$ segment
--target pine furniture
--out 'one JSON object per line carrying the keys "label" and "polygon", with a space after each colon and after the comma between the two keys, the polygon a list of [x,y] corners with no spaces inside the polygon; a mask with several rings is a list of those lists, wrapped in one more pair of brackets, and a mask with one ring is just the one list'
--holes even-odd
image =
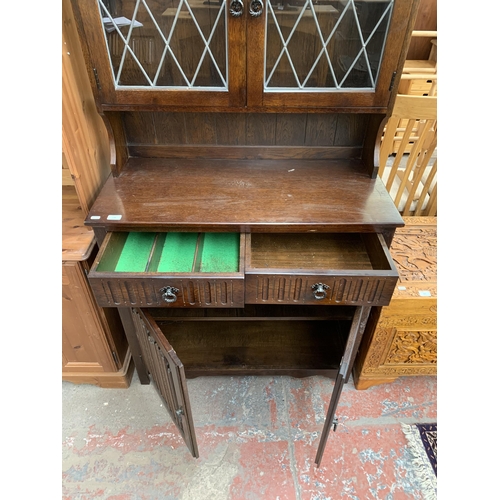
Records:
{"label": "pine furniture", "polygon": [[386,124],[379,150],[379,174],[401,215],[406,216],[429,216],[434,217],[437,213],[437,96],[419,96],[398,94],[395,103],[392,114]]}
{"label": "pine furniture", "polygon": [[100,249],[88,278],[99,306],[118,309],[142,384],[155,381],[167,408],[193,456],[199,456],[193,424],[197,410],[190,407],[186,378],[204,375],[326,375],[335,381],[315,462],[319,466],[330,429],[337,426],[335,411],[369,319],[389,302],[399,276],[388,250],[396,228],[404,223],[379,177],[374,151],[386,117],[392,107],[418,2],[403,0],[285,3],[258,0],[142,2],[73,0],[95,98],[110,137],[112,171],[84,222],[94,230]]}
{"label": "pine furniture", "polygon": [[85,383],[112,388],[125,388],[129,387],[133,371],[131,357],[119,318],[114,310],[101,308],[97,304],[87,279],[87,275],[97,253],[96,241],[92,230],[84,225],[84,216],[75,188],[71,186],[63,186],[62,191],[62,372],[62,380],[77,383]]}
{"label": "pine furniture", "polygon": [[70,0],[63,0],[62,7],[62,166],[62,341],[62,380],[74,383],[89,383],[103,387],[124,388],[129,386],[133,370],[131,355],[117,309],[104,309],[97,305],[87,279],[87,274],[97,253],[96,241],[92,229],[84,226],[84,220],[99,191],[110,172],[109,159],[109,140],[106,135],[103,123],[98,113],[88,78]]}

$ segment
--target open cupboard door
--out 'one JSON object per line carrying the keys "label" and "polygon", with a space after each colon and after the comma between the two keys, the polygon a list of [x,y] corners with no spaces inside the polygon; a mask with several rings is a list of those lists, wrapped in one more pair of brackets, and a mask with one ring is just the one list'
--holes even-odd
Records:
{"label": "open cupboard door", "polygon": [[176,353],[154,321],[147,312],[139,309],[132,309],[132,315],[146,366],[158,391],[159,392],[174,423],[178,429],[193,457],[198,458],[199,456],[191,409],[188,395],[186,379],[183,365]]}

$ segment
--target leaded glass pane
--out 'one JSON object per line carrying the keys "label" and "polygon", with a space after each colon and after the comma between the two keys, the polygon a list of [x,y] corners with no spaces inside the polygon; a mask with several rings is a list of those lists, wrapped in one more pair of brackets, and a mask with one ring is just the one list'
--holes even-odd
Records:
{"label": "leaded glass pane", "polygon": [[364,89],[373,90],[376,84],[394,0],[293,0],[289,2],[278,0],[267,0],[266,19],[265,78],[265,91],[276,91],[305,89],[310,90],[333,90]]}
{"label": "leaded glass pane", "polygon": [[228,74],[227,57],[226,1],[184,0],[97,0],[99,5],[112,68],[116,86],[163,87],[227,89]]}

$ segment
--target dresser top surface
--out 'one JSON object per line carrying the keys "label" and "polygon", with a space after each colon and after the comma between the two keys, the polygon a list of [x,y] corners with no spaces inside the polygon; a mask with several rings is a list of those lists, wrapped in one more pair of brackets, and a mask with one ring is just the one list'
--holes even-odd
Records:
{"label": "dresser top surface", "polygon": [[182,160],[158,158],[130,158],[120,177],[109,177],[85,221],[87,225],[105,227],[109,230],[160,229],[255,232],[350,231],[374,231],[404,226],[403,221],[380,179],[371,179],[362,169],[361,160]]}

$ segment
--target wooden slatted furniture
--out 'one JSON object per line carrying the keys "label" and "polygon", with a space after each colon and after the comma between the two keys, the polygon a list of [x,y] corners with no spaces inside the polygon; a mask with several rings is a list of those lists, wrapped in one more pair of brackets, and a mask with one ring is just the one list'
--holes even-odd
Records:
{"label": "wooden slatted furniture", "polygon": [[109,132],[112,171],[84,222],[94,230],[100,249],[88,276],[98,305],[119,310],[141,383],[154,382],[193,457],[199,455],[194,427],[197,410],[190,405],[186,377],[255,374],[305,376],[323,374],[335,380],[315,461],[319,466],[331,427],[337,428],[336,408],[370,317],[389,302],[399,276],[388,250],[395,230],[404,223],[380,178],[374,152],[384,120],[392,109],[418,4],[408,0],[365,1],[316,5],[312,1],[283,5],[267,1],[226,0],[215,4],[191,0],[181,5],[176,0],[146,3],[73,0],[96,102]]}
{"label": "wooden slatted furniture", "polygon": [[[403,72],[398,89],[398,94],[402,95],[425,96],[436,97],[438,80],[437,73],[437,31],[421,30],[415,30],[412,34],[412,41],[425,41],[427,44],[427,51],[425,44],[420,43],[420,50],[429,55],[426,59],[409,59],[405,61]],[[397,136],[399,141],[406,130],[408,123],[408,118],[400,118],[397,128],[398,130]],[[395,140],[393,153],[397,153],[400,142]],[[412,145],[406,143],[405,152],[410,153]]]}
{"label": "wooden slatted furniture", "polygon": [[427,59],[410,59],[406,60],[404,66],[400,84],[398,88],[398,93],[406,95],[433,96],[437,96],[437,31],[423,30],[415,30],[412,34],[413,38],[427,39],[430,47],[428,51],[429,55]]}
{"label": "wooden slatted furniture", "polygon": [[364,337],[354,368],[354,381],[357,389],[366,389],[374,385],[391,382],[402,376],[437,375],[437,217],[405,217],[405,227],[397,229],[391,248],[391,253],[400,274],[400,278],[389,306],[384,308],[381,312],[374,329],[369,329],[370,334]]}
{"label": "wooden slatted furniture", "polygon": [[[418,216],[435,216],[437,212],[437,97],[409,96],[398,94],[392,115],[389,119],[385,128],[380,147],[380,160],[379,175],[382,179],[400,213],[405,216],[411,215]],[[405,123],[404,128],[400,128],[403,119]]]}

